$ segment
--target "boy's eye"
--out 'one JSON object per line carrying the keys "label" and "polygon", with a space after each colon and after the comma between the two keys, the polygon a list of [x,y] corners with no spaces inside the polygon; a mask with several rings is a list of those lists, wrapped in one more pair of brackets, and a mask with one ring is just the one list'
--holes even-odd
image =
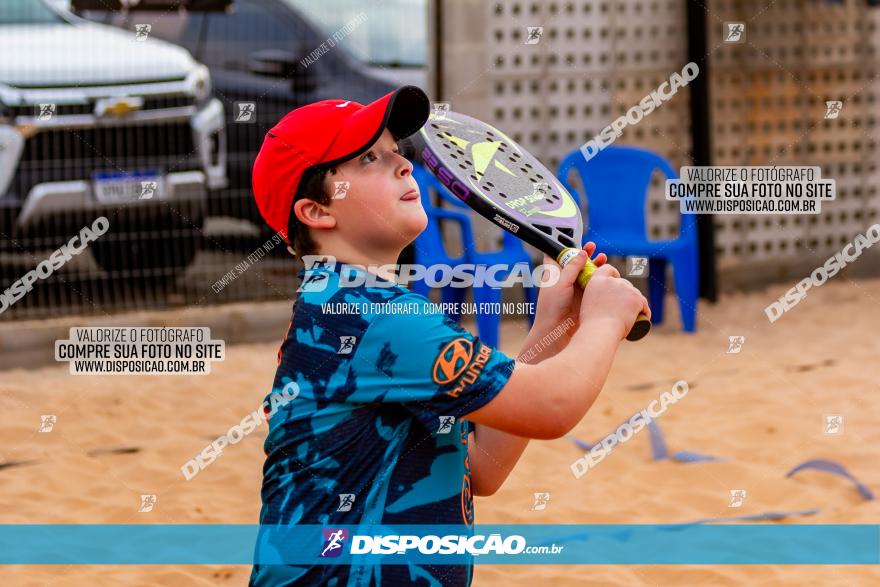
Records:
{"label": "boy's eye", "polygon": [[[377,160],[376,154],[371,150],[361,157],[361,162],[369,162],[373,160]],[[395,145],[395,147],[391,151],[396,154],[400,154],[400,150],[399,146]]]}

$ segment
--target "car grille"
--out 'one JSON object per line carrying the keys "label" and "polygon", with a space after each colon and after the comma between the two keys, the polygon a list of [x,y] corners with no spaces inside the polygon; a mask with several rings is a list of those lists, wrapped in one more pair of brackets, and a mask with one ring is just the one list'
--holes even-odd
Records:
{"label": "car grille", "polygon": [[[185,94],[143,95],[144,103],[140,109],[141,111],[187,107],[195,104],[194,97]],[[95,109],[95,101],[84,104],[58,104],[55,110],[55,116],[78,115],[86,115],[93,114]],[[33,117],[38,115],[37,106],[20,106],[10,107],[15,116]]]}
{"label": "car grille", "polygon": [[93,171],[128,171],[148,169],[156,169],[163,173],[192,170],[201,168],[195,148],[192,130],[188,122],[130,126],[66,129],[56,129],[40,132],[26,140],[18,170],[10,188],[22,198],[26,196],[34,185],[39,183],[91,179]]}

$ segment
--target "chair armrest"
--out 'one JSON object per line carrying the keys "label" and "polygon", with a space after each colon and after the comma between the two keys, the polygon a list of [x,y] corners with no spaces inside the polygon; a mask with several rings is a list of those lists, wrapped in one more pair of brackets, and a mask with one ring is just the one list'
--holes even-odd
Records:
{"label": "chair armrest", "polygon": [[[680,225],[679,238],[687,239],[696,238],[697,232],[697,214],[686,214],[680,213]],[[668,180],[678,180],[679,176],[676,172],[666,160],[667,159],[661,157],[658,166]],[[679,202],[684,201],[679,199]]]}
{"label": "chair armrest", "polygon": [[576,168],[579,174],[581,173],[580,165],[585,165],[586,163],[581,152],[576,150],[566,156],[560,164],[556,174],[557,179],[562,185],[572,196],[577,204],[579,210],[583,213],[582,204],[582,200],[586,200],[586,193],[581,199],[581,195],[570,183],[568,178],[572,168]]}
{"label": "chair armrest", "polygon": [[460,199],[446,189],[438,190],[441,200],[450,204],[456,209],[461,209],[468,210],[471,208]]}

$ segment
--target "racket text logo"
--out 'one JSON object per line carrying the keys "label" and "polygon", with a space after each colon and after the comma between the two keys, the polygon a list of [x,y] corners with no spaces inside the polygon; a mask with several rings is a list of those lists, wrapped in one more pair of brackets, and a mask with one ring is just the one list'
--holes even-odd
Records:
{"label": "racket text logo", "polygon": [[494,214],[493,220],[498,224],[512,233],[515,234],[520,230],[518,225],[504,218],[498,214]]}
{"label": "racket text logo", "polygon": [[441,162],[431,149],[425,148],[422,152],[421,157],[426,166],[453,194],[464,202],[468,201],[470,194],[470,190],[449,171]]}

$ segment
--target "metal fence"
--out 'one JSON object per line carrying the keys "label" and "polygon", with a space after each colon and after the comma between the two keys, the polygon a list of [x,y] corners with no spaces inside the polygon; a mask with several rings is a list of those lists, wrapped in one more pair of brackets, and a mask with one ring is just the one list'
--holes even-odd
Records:
{"label": "metal fence", "polygon": [[[366,103],[405,83],[424,84],[424,23],[424,1],[390,0],[375,8],[348,1],[317,3],[297,0],[235,0],[233,10],[198,12],[165,8],[157,11],[80,10],[65,0],[5,0],[0,3],[0,43],[4,58],[0,68],[0,295],[0,320],[11,320],[253,300],[291,298],[294,294],[293,264],[284,244],[263,222],[251,197],[251,167],[266,132],[290,109],[319,99],[344,97]],[[107,218],[107,232],[91,238],[82,232],[100,218]],[[81,2],[92,9],[113,3]],[[318,50],[331,39],[330,51]]]}
{"label": "metal fence", "polygon": [[[432,90],[425,70],[437,63],[441,91],[431,97],[498,125],[553,168],[686,63],[685,6],[680,0],[551,1],[387,0],[372,5],[350,0],[235,0],[232,12],[80,10],[75,14],[47,8],[67,4],[67,0],[3,0],[0,9],[0,219],[0,320],[292,297],[295,282],[291,257],[260,218],[251,196],[250,169],[265,133],[290,109],[315,100],[344,97],[366,103],[407,82]],[[820,216],[715,216],[716,249],[721,279],[760,261],[770,268],[785,266],[790,260],[828,254],[877,219],[880,201],[876,186],[877,29],[880,12],[869,2],[711,0],[707,4],[712,161],[717,165],[774,164],[816,165],[837,182],[837,201],[827,203]],[[691,163],[688,94],[686,89],[627,131],[621,141],[654,149],[678,167]],[[652,239],[670,238],[678,232],[677,204],[664,200],[659,177],[648,196],[648,227]],[[62,247],[99,217],[107,217],[109,229],[74,255]],[[746,25],[742,43],[727,43],[722,36],[729,21]],[[841,101],[841,115],[827,119],[826,101]],[[530,30],[540,27],[539,41],[530,43]]]}

